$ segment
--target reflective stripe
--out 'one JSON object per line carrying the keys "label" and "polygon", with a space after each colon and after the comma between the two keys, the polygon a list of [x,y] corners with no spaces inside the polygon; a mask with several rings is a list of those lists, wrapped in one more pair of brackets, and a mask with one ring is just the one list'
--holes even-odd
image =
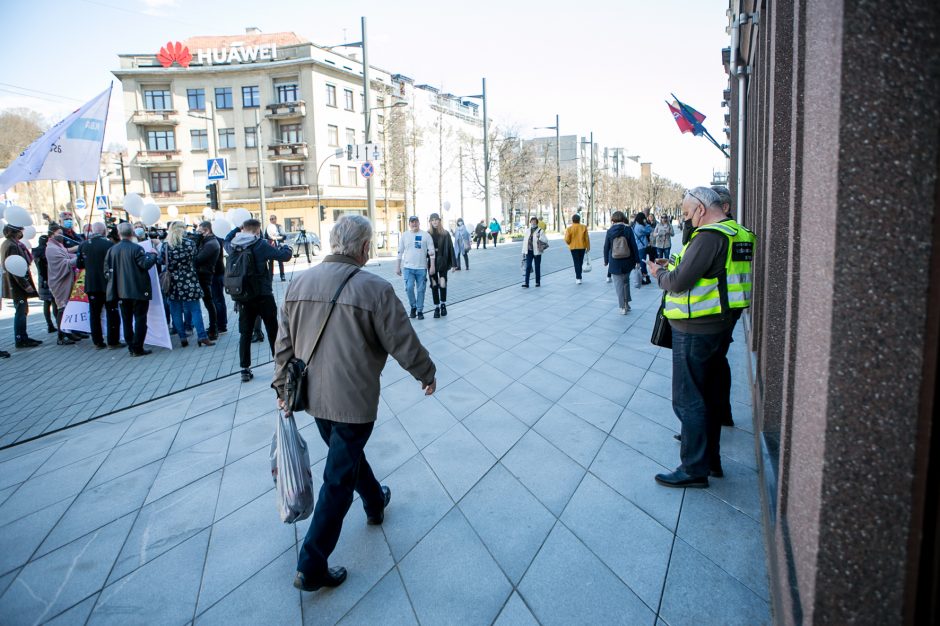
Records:
{"label": "reflective stripe", "polygon": [[689,312],[688,306],[671,300],[667,299],[664,306],[664,315],[672,311],[677,311],[681,312],[684,316],[688,316]]}
{"label": "reflective stripe", "polygon": [[692,313],[698,313],[709,310],[716,309],[720,313],[721,309],[720,296],[707,300],[691,303],[691,307]]}
{"label": "reflective stripe", "polygon": [[685,293],[690,293],[692,297],[700,297],[709,295],[713,291],[717,291],[717,281],[713,283],[705,285],[696,285],[691,288],[690,292]]}
{"label": "reflective stripe", "polygon": [[729,303],[740,302],[749,302],[751,298],[751,291],[745,291],[743,292],[729,292],[728,296],[729,300]]}
{"label": "reflective stripe", "polygon": [[748,272],[743,274],[727,274],[727,283],[730,287],[730,285],[747,283],[752,283],[752,277]]}

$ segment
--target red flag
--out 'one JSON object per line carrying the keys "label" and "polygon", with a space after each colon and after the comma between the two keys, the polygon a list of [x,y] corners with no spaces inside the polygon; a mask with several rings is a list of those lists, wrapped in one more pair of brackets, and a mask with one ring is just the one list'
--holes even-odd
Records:
{"label": "red flag", "polygon": [[[692,123],[681,111],[677,102],[671,104],[666,102],[681,132],[683,133],[693,132],[694,135],[696,128]],[[705,118],[705,116],[697,111],[686,105],[687,109],[691,112],[694,119],[700,124]]]}

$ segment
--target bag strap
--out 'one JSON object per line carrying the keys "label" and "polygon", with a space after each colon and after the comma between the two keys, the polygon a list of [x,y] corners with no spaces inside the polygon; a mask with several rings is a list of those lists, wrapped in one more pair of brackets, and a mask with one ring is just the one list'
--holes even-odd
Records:
{"label": "bag strap", "polygon": [[326,325],[329,320],[339,296],[350,279],[359,272],[361,268],[356,268],[353,272],[348,275],[339,286],[331,299],[328,312],[318,331],[315,341],[311,350],[310,357],[305,361],[304,370],[308,369],[320,341]]}

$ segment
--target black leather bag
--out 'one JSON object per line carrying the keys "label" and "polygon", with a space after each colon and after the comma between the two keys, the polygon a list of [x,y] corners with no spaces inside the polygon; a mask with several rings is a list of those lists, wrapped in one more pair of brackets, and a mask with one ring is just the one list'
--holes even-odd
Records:
{"label": "black leather bag", "polygon": [[309,369],[309,365],[312,361],[326,325],[329,320],[335,306],[336,302],[342,291],[351,278],[361,270],[357,268],[345,278],[336,291],[330,302],[328,311],[315,339],[309,358],[305,361],[296,357],[292,358],[287,365],[287,378],[283,392],[283,400],[290,412],[305,411],[311,406],[308,390],[307,378]]}
{"label": "black leather bag", "polygon": [[657,312],[651,337],[651,343],[656,346],[671,349],[672,347],[672,335],[671,326],[668,319],[664,315],[665,293],[663,300]]}

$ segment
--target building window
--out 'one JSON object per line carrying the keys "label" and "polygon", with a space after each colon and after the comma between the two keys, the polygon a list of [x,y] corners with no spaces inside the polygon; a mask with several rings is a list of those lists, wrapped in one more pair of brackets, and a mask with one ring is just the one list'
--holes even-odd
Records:
{"label": "building window", "polygon": [[328,141],[330,146],[339,146],[338,126],[332,125],[328,125]]}
{"label": "building window", "polygon": [[355,130],[347,127],[346,132],[346,141],[347,145],[354,145],[356,142],[355,134]]}
{"label": "building window", "polygon": [[336,99],[336,86],[328,84],[326,86],[327,106],[335,107],[337,106]]}
{"label": "building window", "polygon": [[232,89],[230,88],[215,88],[215,105],[216,109],[233,109]]}
{"label": "building window", "polygon": [[296,232],[304,228],[303,218],[284,218],[284,226],[285,232]]}
{"label": "building window", "polygon": [[148,151],[171,151],[175,150],[175,136],[173,130],[147,130],[147,147]]}
{"label": "building window", "polygon": [[354,96],[353,91],[349,89],[344,89],[345,103],[345,109],[349,111],[354,111]]}
{"label": "building window", "polygon": [[377,114],[377,121],[378,125],[384,125],[384,115],[379,114],[378,116]]}
{"label": "building window", "polygon": [[284,144],[293,143],[303,143],[302,128],[301,124],[284,124],[279,126],[279,141]]}
{"label": "building window", "polygon": [[236,147],[235,134],[235,129],[233,128],[218,129],[219,143],[219,149],[233,149]]}
{"label": "building window", "polygon": [[259,188],[259,182],[258,167],[247,167],[247,182],[249,188]]}
{"label": "building window", "polygon": [[296,186],[304,184],[304,165],[285,165],[282,168],[283,186]]}
{"label": "building window", "polygon": [[242,86],[242,92],[243,108],[256,108],[260,106],[260,94],[258,86]]}
{"label": "building window", "polygon": [[385,144],[385,130],[381,130],[377,132],[379,143]]}
{"label": "building window", "polygon": [[192,150],[208,150],[207,134],[207,130],[203,129],[189,131],[191,135]]}
{"label": "building window", "polygon": [[341,171],[339,165],[330,165],[330,173],[331,185],[336,186],[341,186]]}
{"label": "building window", "polygon": [[276,85],[277,103],[290,103],[299,101],[298,85],[295,83],[287,83],[285,84],[280,84]]}
{"label": "building window", "polygon": [[201,111],[205,111],[205,89],[200,88],[198,89],[187,89],[188,110]]}
{"label": "building window", "polygon": [[384,105],[384,97],[377,97],[376,100],[376,108],[382,108]]}
{"label": "building window", "polygon": [[257,147],[257,127],[245,127],[245,144],[246,148],[252,148]]}
{"label": "building window", "polygon": [[358,186],[358,176],[356,167],[347,167],[347,185],[352,187]]}
{"label": "building window", "polygon": [[151,193],[174,193],[178,191],[177,176],[177,171],[155,171],[150,174],[151,188]]}
{"label": "building window", "polygon": [[160,111],[172,110],[172,98],[169,90],[147,90],[144,92],[145,110]]}

